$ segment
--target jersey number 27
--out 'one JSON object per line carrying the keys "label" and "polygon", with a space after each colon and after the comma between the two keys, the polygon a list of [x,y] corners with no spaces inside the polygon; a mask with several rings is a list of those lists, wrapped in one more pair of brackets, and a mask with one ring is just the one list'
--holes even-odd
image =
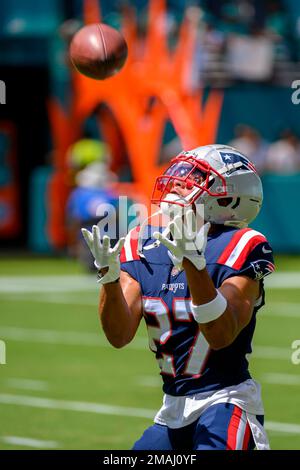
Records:
{"label": "jersey number 27", "polygon": [[[194,322],[190,306],[191,299],[174,298],[172,311],[171,313],[165,302],[161,298],[143,297],[143,307],[146,317],[152,317],[152,322],[155,326],[147,324],[149,340],[149,346],[152,351],[156,353],[158,344],[162,346],[162,350],[168,351],[168,343],[172,337],[173,332],[172,327],[172,314],[173,318],[173,322]],[[192,346],[190,347],[189,354],[186,360],[184,369],[181,375],[190,376],[200,376],[207,357],[209,352],[209,345],[205,338],[199,329],[196,335]],[[167,353],[161,352],[161,358],[158,360],[162,375],[176,376],[176,370],[174,356],[168,352]]]}

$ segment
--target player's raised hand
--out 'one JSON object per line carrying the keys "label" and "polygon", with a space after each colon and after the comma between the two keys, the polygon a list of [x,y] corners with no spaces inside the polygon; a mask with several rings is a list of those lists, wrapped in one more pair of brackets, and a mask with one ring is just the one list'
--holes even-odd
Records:
{"label": "player's raised hand", "polygon": [[108,272],[97,281],[101,284],[104,284],[116,281],[120,276],[120,263],[119,258],[120,252],[123,247],[126,238],[121,238],[112,249],[110,245],[110,237],[104,234],[102,242],[99,227],[95,224],[92,228],[92,232],[84,228],[81,229],[82,234],[91,252],[95,259],[94,263],[98,270],[105,268],[108,268]]}
{"label": "player's raised hand", "polygon": [[210,223],[201,226],[199,230],[196,229],[196,217],[194,211],[191,209],[186,212],[184,222],[182,216],[178,215],[170,222],[168,226],[170,234],[172,235],[172,240],[166,236],[159,232],[155,232],[153,236],[168,248],[170,258],[175,266],[181,268],[184,257],[185,258],[191,261],[194,266],[199,270],[204,269],[206,262],[204,254],[207,242],[207,235],[210,227]]}

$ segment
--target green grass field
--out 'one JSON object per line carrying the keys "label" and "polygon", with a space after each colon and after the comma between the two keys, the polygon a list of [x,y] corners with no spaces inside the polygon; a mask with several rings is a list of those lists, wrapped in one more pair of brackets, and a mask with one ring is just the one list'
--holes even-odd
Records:
{"label": "green grass field", "polygon": [[[6,365],[0,365],[0,449],[52,448],[65,449],[130,449],[133,443],[152,422],[151,417],[160,406],[162,394],[157,366],[154,357],[148,350],[145,327],[141,327],[134,342],[125,349],[115,350],[109,345],[100,329],[97,312],[98,293],[95,278],[86,276],[75,262],[62,259],[6,259],[0,261],[0,339],[6,342]],[[273,449],[300,449],[300,366],[291,363],[291,343],[300,337],[300,259],[283,257],[277,260],[278,271],[268,283],[267,294],[267,306],[260,311],[254,343],[254,352],[250,364],[253,377],[262,383],[266,415],[266,425]]]}

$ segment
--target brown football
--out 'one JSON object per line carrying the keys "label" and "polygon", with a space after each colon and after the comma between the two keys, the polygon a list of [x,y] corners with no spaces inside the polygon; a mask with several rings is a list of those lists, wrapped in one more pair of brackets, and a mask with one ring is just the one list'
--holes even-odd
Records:
{"label": "brown football", "polygon": [[84,75],[97,80],[103,80],[116,74],[124,66],[127,56],[128,50],[126,42],[122,34],[117,30],[103,23],[98,23],[85,26],[78,31],[72,39],[70,46],[70,57],[73,64],[78,71]]}

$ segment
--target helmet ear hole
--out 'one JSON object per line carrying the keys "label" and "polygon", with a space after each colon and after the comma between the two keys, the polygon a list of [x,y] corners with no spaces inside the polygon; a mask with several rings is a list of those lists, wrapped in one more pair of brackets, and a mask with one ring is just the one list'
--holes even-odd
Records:
{"label": "helmet ear hole", "polygon": [[237,197],[235,204],[232,206],[232,209],[235,209],[239,206],[240,202],[240,197]]}
{"label": "helmet ear hole", "polygon": [[228,205],[232,203],[233,199],[232,197],[227,197],[223,198],[219,198],[217,201],[219,206],[223,207],[227,207]]}

